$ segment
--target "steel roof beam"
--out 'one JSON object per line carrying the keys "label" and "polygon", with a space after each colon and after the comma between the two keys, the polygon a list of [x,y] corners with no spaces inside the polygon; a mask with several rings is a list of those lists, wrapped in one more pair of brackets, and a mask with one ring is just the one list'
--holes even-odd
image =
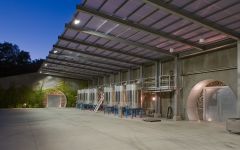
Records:
{"label": "steel roof beam", "polygon": [[80,80],[91,80],[88,78],[81,78],[74,76],[73,76],[69,74],[61,73],[53,71],[44,70],[43,69],[41,74],[50,75],[63,78],[75,79]]}
{"label": "steel roof beam", "polygon": [[[108,71],[114,73],[119,72],[119,70],[115,69],[109,67],[97,66],[90,64],[79,62],[77,61],[67,60],[56,58],[51,57],[47,57],[48,60],[60,61],[68,63],[81,65],[88,66],[89,66],[97,70],[101,69],[102,70]],[[96,61],[95,63],[97,63]]]}
{"label": "steel roof beam", "polygon": [[[103,66],[107,69],[117,71],[122,70],[130,68],[125,66],[124,66],[121,64],[120,63],[116,64],[105,62],[96,60],[96,59],[89,58],[86,60],[87,59],[82,59],[85,61],[96,64],[103,65],[107,65],[108,67]],[[57,55],[51,52],[50,53],[50,54],[58,56],[64,56],[62,57],[67,56],[62,54],[57,54]],[[83,61],[79,60],[80,61],[82,62],[79,63],[84,63]],[[69,61],[69,59],[66,60]],[[96,67],[95,64],[94,67]],[[114,67],[115,69],[112,68]],[[74,62],[76,62],[75,60]],[[109,67],[110,66],[112,67]]]}
{"label": "steel roof beam", "polygon": [[173,5],[171,5],[162,0],[143,0],[144,2],[152,5],[160,9],[172,14],[183,18],[191,21],[204,27],[212,30],[223,34],[226,35],[231,38],[238,40],[240,37],[240,35],[236,32],[233,31],[233,30],[225,28],[225,27],[215,23],[209,20],[201,18],[201,17],[191,13],[191,12],[188,11],[183,9],[179,9],[179,8]]}
{"label": "steel roof beam", "polygon": [[94,79],[90,77],[77,75],[67,72],[58,71],[54,70],[46,69],[42,69],[41,72],[45,74],[49,74],[54,73],[59,75],[63,75],[72,76],[73,78],[73,76],[78,78],[79,79],[84,79],[82,78],[90,80]]}
{"label": "steel roof beam", "polygon": [[111,52],[121,54],[126,55],[137,58],[142,59],[149,61],[153,61],[155,60],[147,57],[146,57],[135,54],[134,54],[127,52],[123,52],[117,49],[107,48],[101,45],[97,44],[90,43],[82,41],[71,39],[61,36],[57,39],[62,40],[74,43],[83,45],[93,47],[98,49],[102,49],[102,50]]}
{"label": "steel roof beam", "polygon": [[[177,36],[171,35],[168,33],[158,30],[157,30],[143,26],[144,25],[137,24],[133,22],[126,20],[120,18],[115,16],[106,14],[102,12],[94,10],[95,9],[90,9],[80,5],[78,5],[77,8],[78,11],[87,13],[96,16],[110,20],[119,24],[120,24],[132,27],[136,29],[144,31],[161,37],[169,40],[174,41],[181,43],[185,45],[188,45],[197,49],[203,50],[200,44],[189,41]],[[158,50],[161,51],[161,49]]]}
{"label": "steel roof beam", "polygon": [[107,59],[111,61],[123,63],[131,65],[139,66],[140,64],[124,60],[120,59],[112,58],[113,57],[103,56],[98,54],[94,54],[87,52],[81,51],[76,49],[68,48],[60,46],[55,45],[52,47],[59,49],[70,51],[78,53],[89,56],[94,57],[102,58],[103,59]]}
{"label": "steel roof beam", "polygon": [[[67,61],[61,60],[60,64],[59,62],[56,62],[60,65],[65,65],[71,67],[73,67],[86,70],[105,73],[108,74],[114,73],[114,71],[97,68],[95,65],[95,67],[87,66],[83,64],[77,63],[72,63]],[[47,63],[56,63],[55,61],[50,58],[45,61]],[[80,65],[82,66],[79,66]]]}
{"label": "steel roof beam", "polygon": [[65,70],[61,69],[51,68],[47,67],[49,68],[43,68],[40,70],[48,70],[57,71],[65,73],[73,74],[78,76],[87,77],[93,78],[100,77],[102,76],[98,75],[100,76],[96,75],[92,75],[84,73],[81,73],[73,71]]}
{"label": "steel roof beam", "polygon": [[129,45],[131,45],[137,47],[146,49],[150,51],[159,52],[157,53],[163,54],[168,56],[172,56],[174,55],[169,52],[169,51],[155,47],[150,46],[145,44],[143,44],[136,42],[128,40],[127,40],[117,37],[110,35],[105,34],[101,32],[94,31],[87,29],[83,29],[70,25],[66,25],[67,28],[78,31],[78,32],[82,32],[87,34],[92,35],[103,38],[110,40],[116,41],[122,43]]}
{"label": "steel roof beam", "polygon": [[77,74],[87,76],[93,76],[91,77],[97,76],[95,77],[102,76],[103,77],[105,75],[90,72],[88,72],[80,70],[73,70],[68,67],[66,68],[68,69],[64,68],[55,67],[47,66],[49,67],[44,67],[42,68],[53,69],[62,70],[66,72],[76,73]]}
{"label": "steel roof beam", "polygon": [[45,61],[45,63],[50,64],[51,66],[51,64],[59,66],[62,66],[70,68],[74,68],[78,69],[82,71],[91,71],[89,72],[88,73],[92,74],[90,72],[97,73],[97,74],[102,75],[107,75],[111,74],[108,72],[100,71],[92,69],[85,68],[77,66],[67,65],[62,63],[58,63],[49,61]]}

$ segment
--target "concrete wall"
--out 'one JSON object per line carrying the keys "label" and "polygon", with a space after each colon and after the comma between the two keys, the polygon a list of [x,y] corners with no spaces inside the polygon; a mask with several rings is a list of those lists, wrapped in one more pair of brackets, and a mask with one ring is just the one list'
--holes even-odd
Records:
{"label": "concrete wall", "polygon": [[[218,80],[223,82],[232,89],[235,95],[237,95],[237,48],[231,48],[229,49],[221,50],[213,52],[203,54],[195,56],[188,57],[180,59],[180,61],[182,68],[181,73],[182,83],[181,88],[180,111],[182,119],[188,119],[186,112],[187,99],[190,92],[193,87],[199,82],[207,79],[211,79]],[[174,61],[167,61],[162,63],[162,75],[169,75],[174,69]],[[162,97],[162,105],[166,107],[170,105],[173,106],[172,94],[165,94]],[[163,108],[163,116],[165,115],[164,112],[167,108]]]}
{"label": "concrete wall", "polygon": [[140,77],[140,69],[134,69],[133,71],[132,69],[131,76],[131,80],[139,79]]}
{"label": "concrete wall", "polygon": [[[195,56],[179,59],[182,67],[181,73],[182,83],[181,88],[180,111],[182,119],[187,119],[186,108],[188,95],[193,87],[195,85],[199,82],[208,79],[213,79],[218,80],[223,82],[230,87],[233,91],[236,96],[237,94],[237,52],[236,48],[227,49],[208,53]],[[164,118],[166,115],[168,105],[173,107],[173,93],[165,93],[161,95],[162,104],[163,108],[162,109],[162,114]],[[162,75],[168,75],[174,72],[174,61],[166,61],[162,63]],[[154,76],[155,71],[154,65],[149,65],[144,67],[144,77]]]}
{"label": "concrete wall", "polygon": [[86,81],[75,80],[73,79],[63,78],[46,75],[35,73],[30,73],[32,74],[27,74],[0,78],[0,87],[4,89],[8,89],[9,87],[13,86],[17,87],[26,86],[30,87],[34,89],[39,89],[42,85],[43,90],[56,87],[62,81],[67,82],[75,89],[83,88],[81,86],[83,82],[86,86]]}
{"label": "concrete wall", "polygon": [[147,64],[149,65],[144,65],[143,68],[143,78],[152,77],[154,77],[155,73],[155,65],[153,64]]}
{"label": "concrete wall", "polygon": [[68,78],[64,78],[46,75],[44,75],[36,73],[31,73],[33,74],[28,74],[13,76],[2,78],[0,78],[0,108],[4,108],[23,107],[23,104],[27,104],[28,107],[42,107],[46,106],[47,96],[48,94],[57,93],[64,93],[64,94],[67,98],[67,106],[69,107],[73,107],[75,106],[77,91],[79,89],[88,87],[87,86],[87,81],[77,80]]}
{"label": "concrete wall", "polygon": [[[186,104],[188,96],[193,86],[199,82],[203,80],[209,79],[213,79],[218,80],[223,82],[231,88],[237,96],[237,48],[230,48],[228,49],[215,51],[197,55],[189,57],[181,58],[179,62],[183,68],[180,73],[182,82],[180,95],[181,99],[180,100],[180,111],[182,119],[187,119],[186,108]],[[166,93],[162,95],[162,105],[163,107],[162,112],[163,116],[166,116],[167,108],[170,104],[173,108],[173,93]],[[174,74],[174,60],[170,61],[165,61],[161,63],[161,67],[162,75]],[[155,77],[155,63],[150,63],[152,64],[147,64],[143,65],[143,78],[151,77]],[[119,83],[120,81],[127,81],[127,71],[121,73],[121,77],[120,79],[120,74],[113,75],[115,83]],[[131,70],[131,80],[139,79],[140,75],[140,69]]]}
{"label": "concrete wall", "polygon": [[186,118],[186,104],[188,96],[193,86],[197,84],[199,82],[203,80],[209,79],[213,79],[218,80],[223,82],[230,87],[233,91],[236,96],[237,94],[237,52],[236,48],[230,48],[232,49],[228,49],[214,52],[201,55],[188,58],[182,59],[182,84],[182,88],[181,112],[182,117]]}
{"label": "concrete wall", "polygon": [[128,72],[126,71],[124,72],[122,72],[121,75],[121,81],[127,81]]}

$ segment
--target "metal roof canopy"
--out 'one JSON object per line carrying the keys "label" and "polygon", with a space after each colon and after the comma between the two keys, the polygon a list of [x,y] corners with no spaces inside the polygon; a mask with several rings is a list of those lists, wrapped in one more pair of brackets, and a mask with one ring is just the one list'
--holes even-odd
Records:
{"label": "metal roof canopy", "polygon": [[92,80],[90,78],[79,76],[73,75],[69,73],[60,72],[56,71],[48,70],[42,70],[42,74],[52,75],[58,77],[62,77],[71,79],[84,80]]}
{"label": "metal roof canopy", "polygon": [[[80,62],[72,60],[67,60],[56,58],[51,57],[47,57],[47,60],[60,61],[64,63],[69,63],[77,65],[82,65],[86,67],[90,67],[98,70],[99,69],[108,71],[117,72],[118,70],[114,68],[106,66],[106,65],[104,66],[97,64],[99,62],[94,62],[93,64],[91,63]],[[115,67],[120,67],[118,66],[112,66]],[[121,66],[120,68],[122,69]],[[60,54],[59,56],[61,56]]]}
{"label": "metal roof canopy", "polygon": [[[57,68],[58,69],[54,68],[50,67],[51,68],[43,68],[42,71],[51,71],[49,72],[53,71],[58,72],[63,72],[63,73],[76,75],[80,77],[92,78],[96,78],[98,76],[96,75],[91,75],[87,73],[77,72],[75,71],[65,70]],[[98,75],[100,76],[98,77],[104,77],[102,76]]]}
{"label": "metal roof canopy", "polygon": [[[107,74],[114,73],[114,71],[108,70],[103,69],[95,67],[96,66],[92,67],[86,66],[80,63],[75,62],[75,63],[70,62],[62,60],[57,59],[53,59],[49,58],[48,61],[44,61],[49,64],[49,63],[52,64],[56,64],[70,67],[82,69],[87,70],[98,72]],[[58,60],[61,62],[56,62],[53,60]]]}
{"label": "metal roof canopy", "polygon": [[84,71],[85,74],[87,72],[91,74],[91,73],[95,74],[104,75],[108,75],[111,73],[102,71],[99,70],[96,70],[85,68],[80,67],[76,66],[69,65],[61,63],[54,62],[48,61],[47,62],[50,66],[53,65],[56,67],[60,67],[67,68],[72,69],[70,68],[75,69],[79,69],[79,71]]}
{"label": "metal roof canopy", "polygon": [[[140,65],[160,59],[175,57],[176,54],[182,54],[194,52],[197,50],[203,51],[209,48],[221,47],[227,44],[231,44],[240,38],[240,0],[234,0],[229,1],[223,0],[209,0],[207,1],[197,0],[118,0],[85,0],[82,4],[77,6],[77,10],[72,20],[65,26],[65,30],[58,40],[46,61],[54,64],[58,64],[58,67],[66,71],[68,67],[85,70],[92,74],[98,73],[100,75],[111,73],[115,73],[124,69],[135,68]],[[79,24],[74,23],[75,20],[80,20]],[[44,65],[40,68],[45,69]]]}
{"label": "metal roof canopy", "polygon": [[[240,35],[233,31],[233,30],[226,28],[225,27],[215,23],[209,20],[204,19],[194,14],[190,14],[192,13],[183,9],[179,9],[178,7],[167,3],[163,0],[142,0],[146,3],[152,4],[153,5],[158,8],[168,12],[175,15],[179,16],[194,22],[194,23],[199,24],[205,27],[215,31],[219,32],[228,36],[234,39],[238,40],[240,37]],[[234,2],[234,4],[230,6],[232,6],[236,5]]]}

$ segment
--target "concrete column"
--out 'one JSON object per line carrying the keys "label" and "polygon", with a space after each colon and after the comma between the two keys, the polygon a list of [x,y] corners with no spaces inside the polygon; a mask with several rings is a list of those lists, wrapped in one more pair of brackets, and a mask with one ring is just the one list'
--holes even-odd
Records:
{"label": "concrete column", "polygon": [[181,61],[180,63],[179,58],[177,55],[174,59],[174,75],[175,73],[174,82],[175,86],[174,97],[174,113],[173,120],[178,121],[176,120],[181,120],[180,111],[180,84],[181,86],[180,82],[181,78],[180,73],[181,65]]}
{"label": "concrete column", "polygon": [[114,83],[114,75],[111,74],[109,77],[109,84],[110,86],[113,81]]}
{"label": "concrete column", "polygon": [[103,79],[103,84],[105,87],[107,83],[106,80],[106,76],[104,76]]}
{"label": "concrete column", "polygon": [[113,74],[113,79],[115,85],[117,81],[116,77],[116,74]]}
{"label": "concrete column", "polygon": [[240,40],[238,40],[237,43],[237,109],[238,117],[240,117]]}
{"label": "concrete column", "polygon": [[159,88],[159,82],[160,68],[160,61],[156,61],[155,64],[155,87]]}
{"label": "concrete column", "polygon": [[119,80],[120,84],[122,80],[122,78],[121,74],[122,76],[121,72],[118,72]]}
{"label": "concrete column", "polygon": [[141,87],[143,87],[143,65],[141,65],[139,71],[139,79],[141,83]]}
{"label": "concrete column", "polygon": [[[160,60],[159,65],[159,82],[158,80],[159,84],[158,83],[160,89],[161,84],[160,86],[160,84],[161,80],[160,82],[160,77],[162,74],[162,63]],[[162,109],[161,103],[162,99],[161,98],[161,93],[159,93],[159,104],[158,102],[159,114],[163,115],[162,114],[162,112],[161,107]]]}
{"label": "concrete column", "polygon": [[127,83],[130,84],[131,78],[131,69],[128,69],[127,79]]}
{"label": "concrete column", "polygon": [[99,87],[100,83],[99,85],[100,80],[98,76],[97,81],[97,87]]}
{"label": "concrete column", "polygon": [[141,83],[140,82],[141,90],[141,99],[140,97],[141,101],[141,109],[143,106],[143,88],[142,90],[143,86],[143,65],[141,65],[139,69],[139,79]]}
{"label": "concrete column", "polygon": [[[160,111],[161,108],[160,103],[161,105],[160,93],[156,93],[155,98],[156,96],[155,105],[155,112],[154,117],[161,117]],[[159,86],[159,83],[160,69],[161,71],[160,66],[160,61],[156,61],[155,64],[155,86],[158,90]]]}

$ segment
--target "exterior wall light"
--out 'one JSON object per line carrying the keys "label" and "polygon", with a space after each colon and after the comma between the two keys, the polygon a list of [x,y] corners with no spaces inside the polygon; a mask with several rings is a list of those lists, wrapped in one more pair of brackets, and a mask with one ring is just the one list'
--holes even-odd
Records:
{"label": "exterior wall light", "polygon": [[210,118],[206,119],[210,122],[213,120]]}
{"label": "exterior wall light", "polygon": [[156,96],[152,97],[152,101],[156,101],[156,97],[154,97]]}
{"label": "exterior wall light", "polygon": [[172,53],[174,52],[174,48],[170,48],[169,50],[171,54]]}
{"label": "exterior wall light", "polygon": [[43,65],[46,67],[49,65],[47,63]]}

